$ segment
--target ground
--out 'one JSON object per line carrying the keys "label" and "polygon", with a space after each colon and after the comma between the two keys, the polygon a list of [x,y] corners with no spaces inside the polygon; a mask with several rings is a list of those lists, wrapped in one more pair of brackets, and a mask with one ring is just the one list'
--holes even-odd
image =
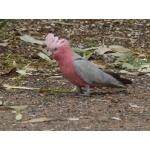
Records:
{"label": "ground", "polygon": [[[0,40],[2,41],[6,40],[9,45],[0,47],[0,56],[1,60],[0,73],[0,130],[59,130],[97,130],[150,130],[150,119],[149,115],[150,107],[150,77],[145,74],[134,75],[124,74],[123,77],[132,80],[133,84],[129,85],[126,89],[115,88],[115,89],[106,88],[100,89],[95,89],[96,93],[88,97],[82,96],[73,96],[69,93],[75,87],[64,78],[63,78],[55,61],[47,62],[36,55],[42,50],[42,46],[37,44],[33,44],[20,40],[19,36],[26,34],[30,35],[39,40],[44,40],[46,35],[50,32],[54,33],[60,37],[66,38],[70,41],[72,46],[76,47],[85,48],[96,46],[105,39],[105,44],[115,44],[122,45],[133,50],[137,50],[143,54],[147,53],[150,47],[148,39],[149,35],[149,30],[150,20],[62,20],[59,22],[51,22],[51,20],[10,20],[1,33]],[[19,69],[27,66],[33,69],[31,74],[21,76],[14,71],[12,73],[8,73],[13,67],[13,61],[15,61]],[[16,86],[20,86],[36,88],[41,88],[39,89],[12,89],[4,88],[4,84]],[[115,68],[118,72],[120,68]],[[67,24],[62,24],[62,22],[69,23]],[[77,24],[75,26],[71,24]]]}

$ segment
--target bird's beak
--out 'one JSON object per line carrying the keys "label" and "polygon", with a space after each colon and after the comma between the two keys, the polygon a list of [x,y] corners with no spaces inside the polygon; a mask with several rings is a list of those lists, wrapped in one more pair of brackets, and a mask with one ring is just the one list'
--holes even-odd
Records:
{"label": "bird's beak", "polygon": [[46,48],[42,50],[47,56],[51,56],[52,54],[53,53],[49,50],[47,49],[49,48]]}

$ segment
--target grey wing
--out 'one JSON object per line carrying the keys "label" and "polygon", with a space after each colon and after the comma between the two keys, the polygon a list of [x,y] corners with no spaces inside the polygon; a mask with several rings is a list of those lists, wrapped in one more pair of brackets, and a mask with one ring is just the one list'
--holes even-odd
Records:
{"label": "grey wing", "polygon": [[102,87],[103,86],[110,86],[114,87],[112,86],[124,87],[124,85],[120,82],[110,75],[104,72],[98,68],[92,63],[85,59],[81,57],[79,57],[75,59],[74,63],[75,69],[78,75],[86,82],[92,86]]}

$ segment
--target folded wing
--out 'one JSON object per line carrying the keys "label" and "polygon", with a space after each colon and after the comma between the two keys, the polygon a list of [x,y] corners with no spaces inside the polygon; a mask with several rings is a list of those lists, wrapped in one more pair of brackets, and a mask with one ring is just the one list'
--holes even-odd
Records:
{"label": "folded wing", "polygon": [[[126,83],[122,82],[120,76],[114,73],[112,73],[108,72],[108,73],[103,71],[98,68],[92,63],[85,59],[80,56],[81,57],[77,57],[80,55],[75,54],[75,58],[74,63],[75,69],[78,75],[86,82],[90,85],[93,86],[99,87],[99,88],[103,86],[118,87],[125,87],[126,85]],[[124,79],[125,81],[129,81],[130,80]],[[129,84],[128,82],[127,84]]]}

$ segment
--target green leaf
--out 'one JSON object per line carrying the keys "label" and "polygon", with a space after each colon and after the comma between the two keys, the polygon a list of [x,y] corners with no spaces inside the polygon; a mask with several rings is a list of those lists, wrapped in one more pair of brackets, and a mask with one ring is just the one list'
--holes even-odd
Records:
{"label": "green leaf", "polygon": [[133,54],[132,52],[129,52],[125,53],[118,58],[117,60],[122,61],[126,60],[127,59],[132,59],[130,58],[134,55]]}
{"label": "green leaf", "polygon": [[73,48],[71,49],[77,53],[84,53],[84,50],[80,48]]}
{"label": "green leaf", "polygon": [[85,56],[87,60],[90,58],[93,53],[91,52]]}
{"label": "green leaf", "polygon": [[87,55],[88,55],[92,52],[88,51],[78,48],[73,48],[71,49],[80,55],[84,56]]}
{"label": "green leaf", "polygon": [[132,69],[136,69],[134,66],[128,63],[124,62],[122,65],[122,68]]}

